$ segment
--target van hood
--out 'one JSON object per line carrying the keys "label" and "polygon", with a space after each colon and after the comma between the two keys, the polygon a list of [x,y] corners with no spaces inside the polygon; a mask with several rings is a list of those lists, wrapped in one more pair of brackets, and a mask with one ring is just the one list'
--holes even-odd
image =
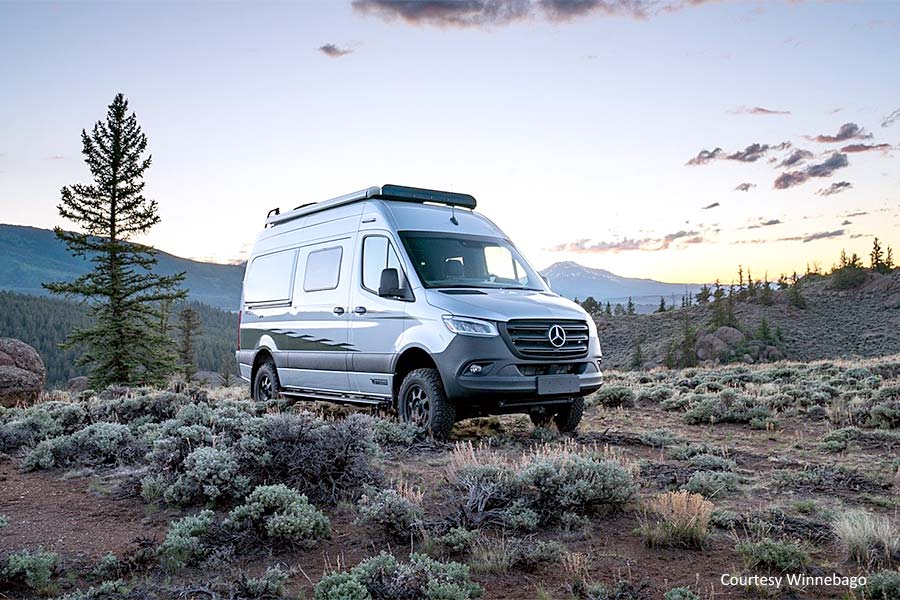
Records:
{"label": "van hood", "polygon": [[587,319],[588,315],[580,306],[568,299],[555,294],[541,291],[480,288],[476,289],[462,288],[434,288],[425,290],[428,303],[451,314],[504,322],[514,319],[526,318]]}

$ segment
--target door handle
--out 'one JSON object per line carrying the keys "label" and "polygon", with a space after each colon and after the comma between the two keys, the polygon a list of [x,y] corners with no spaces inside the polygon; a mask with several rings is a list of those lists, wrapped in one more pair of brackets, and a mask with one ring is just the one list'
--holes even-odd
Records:
{"label": "door handle", "polygon": [[367,311],[366,307],[362,306],[358,306],[353,309],[354,314],[360,315],[365,314]]}
{"label": "door handle", "polygon": [[339,316],[344,314],[345,313],[345,309],[343,307],[337,306],[338,307],[334,307],[333,312],[335,315]]}

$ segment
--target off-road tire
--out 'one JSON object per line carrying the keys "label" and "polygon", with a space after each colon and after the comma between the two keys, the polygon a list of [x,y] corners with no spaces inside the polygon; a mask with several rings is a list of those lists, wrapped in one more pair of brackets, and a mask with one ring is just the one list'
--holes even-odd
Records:
{"label": "off-road tire", "polygon": [[[278,397],[280,393],[280,384],[275,364],[272,360],[267,360],[259,366],[254,377],[251,396],[256,401],[264,401],[274,399]],[[268,387],[268,391],[264,391]]]}
{"label": "off-road tire", "polygon": [[[443,440],[448,438],[456,419],[456,413],[454,405],[447,397],[438,371],[433,368],[420,368],[412,371],[406,375],[400,387],[398,398],[398,410],[401,421],[417,422],[427,430],[434,439]],[[420,419],[415,418],[416,413],[424,410],[421,406],[421,400],[415,397],[423,392],[427,405],[427,418],[420,414]],[[410,404],[416,401],[416,407]]]}
{"label": "off-road tire", "polygon": [[563,406],[553,418],[559,432],[562,433],[574,433],[581,421],[585,405],[583,397],[573,398],[570,403]]}

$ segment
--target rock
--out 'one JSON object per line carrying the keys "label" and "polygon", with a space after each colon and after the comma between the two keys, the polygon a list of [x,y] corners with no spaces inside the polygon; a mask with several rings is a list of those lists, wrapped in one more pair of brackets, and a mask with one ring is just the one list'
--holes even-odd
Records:
{"label": "rock", "polygon": [[37,399],[44,387],[46,372],[43,362],[37,352],[30,346],[19,340],[11,338],[0,338],[0,406],[10,407],[15,405],[32,403]]}
{"label": "rock", "polygon": [[760,356],[764,361],[770,362],[779,361],[784,359],[784,355],[781,350],[774,346],[769,345],[765,347]]}
{"label": "rock", "polygon": [[721,326],[713,333],[716,337],[724,342],[728,345],[733,347],[738,345],[745,339],[745,335],[739,330],[735,328],[726,326]]}
{"label": "rock", "polygon": [[730,347],[724,341],[712,334],[705,334],[699,338],[695,347],[698,359],[702,361],[711,360],[717,360],[726,356],[730,353]]}
{"label": "rock", "polygon": [[741,361],[747,364],[752,364],[755,362],[753,358],[750,354],[745,353],[742,357]]}
{"label": "rock", "polygon": [[78,393],[89,389],[89,381],[88,377],[84,376],[77,376],[69,379],[66,385],[66,390],[70,392]]}

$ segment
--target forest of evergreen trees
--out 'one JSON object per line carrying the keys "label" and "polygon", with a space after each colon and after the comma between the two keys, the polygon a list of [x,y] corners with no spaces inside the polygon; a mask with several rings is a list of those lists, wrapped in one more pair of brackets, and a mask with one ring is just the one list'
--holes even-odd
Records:
{"label": "forest of evergreen trees", "polygon": [[[59,346],[73,329],[88,324],[87,308],[80,303],[61,299],[36,296],[0,291],[0,337],[10,337],[19,339],[32,346],[39,352],[47,369],[47,388],[58,387],[65,384],[69,378],[87,374],[87,369],[75,365],[80,352],[74,349],[63,350]],[[195,341],[198,368],[203,371],[218,371],[226,357],[235,350],[237,330],[237,314],[194,302],[190,302],[173,306],[171,320],[175,322],[183,306],[191,306],[200,317],[200,332]],[[173,327],[170,331],[174,350],[178,332]]]}

